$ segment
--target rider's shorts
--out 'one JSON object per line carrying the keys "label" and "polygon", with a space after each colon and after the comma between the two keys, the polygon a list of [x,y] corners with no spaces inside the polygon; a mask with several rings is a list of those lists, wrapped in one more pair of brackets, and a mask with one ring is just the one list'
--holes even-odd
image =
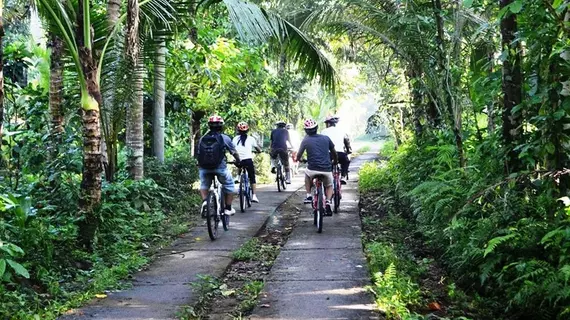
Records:
{"label": "rider's shorts", "polygon": [[333,185],[333,177],[332,172],[327,172],[315,171],[307,169],[306,168],[305,173],[309,178],[313,179],[318,175],[322,176],[322,181],[325,187],[329,187]]}
{"label": "rider's shorts", "polygon": [[235,187],[234,180],[228,168],[207,169],[199,168],[199,175],[201,183],[201,190],[208,190],[211,185],[215,174],[217,177],[219,182],[222,184],[224,192],[229,193],[235,193]]}

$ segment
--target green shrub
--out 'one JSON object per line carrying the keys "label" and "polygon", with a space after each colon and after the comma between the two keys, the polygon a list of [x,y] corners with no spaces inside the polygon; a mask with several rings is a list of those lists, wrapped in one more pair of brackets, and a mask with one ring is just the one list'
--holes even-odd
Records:
{"label": "green shrub", "polygon": [[262,184],[272,183],[274,180],[274,176],[271,172],[271,167],[270,158],[269,154],[265,153],[261,153],[254,156],[254,164],[256,169],[256,173],[257,183]]}
{"label": "green shrub", "polygon": [[[457,168],[455,148],[446,138],[438,137],[423,144],[409,143],[399,148],[385,165],[369,164],[362,167],[360,174],[359,187],[362,192],[382,190],[390,195],[396,209],[404,216],[414,220],[413,224],[424,237],[427,245],[442,254],[442,261],[459,284],[497,302],[499,314],[506,312],[527,314],[531,317],[562,318],[570,312],[570,218],[570,209],[565,208],[557,198],[558,191],[553,181],[547,177],[539,177],[529,173],[504,178],[500,158],[493,157],[487,149],[497,146],[491,136],[476,148],[468,148],[469,166],[463,169]],[[383,263],[375,262],[379,271],[393,260],[387,259]],[[377,250],[375,257],[390,256],[388,251]],[[393,262],[397,269],[399,262]]]}

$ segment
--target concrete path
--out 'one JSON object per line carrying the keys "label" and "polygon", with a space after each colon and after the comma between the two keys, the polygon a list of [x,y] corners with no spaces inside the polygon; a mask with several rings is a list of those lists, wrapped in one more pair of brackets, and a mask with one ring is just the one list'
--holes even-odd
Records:
{"label": "concrete path", "polygon": [[136,274],[132,289],[111,294],[105,299],[96,301],[87,307],[77,310],[73,314],[64,316],[59,319],[116,319],[127,320],[174,319],[179,307],[193,304],[195,297],[189,284],[197,280],[197,275],[204,275],[221,276],[232,261],[231,256],[232,252],[257,233],[271,214],[296,190],[301,187],[303,182],[302,178],[296,177],[285,192],[277,192],[277,185],[262,186],[258,191],[258,197],[262,203],[255,204],[244,213],[239,212],[239,201],[233,201],[238,212],[231,218],[230,229],[226,232],[222,231],[217,240],[212,242],[209,238],[205,224],[197,226],[190,232],[162,251],[159,256],[147,269]]}
{"label": "concrete path", "polygon": [[261,301],[249,319],[379,319],[374,310],[373,296],[364,289],[370,283],[366,260],[363,253],[361,241],[361,226],[358,207],[357,172],[361,165],[376,158],[377,151],[371,151],[351,161],[351,180],[343,189],[343,196],[339,214],[324,218],[323,232],[319,235],[314,226],[310,206],[305,207],[306,214],[302,216],[274,264],[261,297]]}

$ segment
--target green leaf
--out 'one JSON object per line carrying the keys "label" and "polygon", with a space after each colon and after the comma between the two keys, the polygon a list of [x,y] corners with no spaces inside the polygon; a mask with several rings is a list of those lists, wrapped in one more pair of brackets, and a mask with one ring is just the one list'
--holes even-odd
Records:
{"label": "green leaf", "polygon": [[6,270],[6,260],[4,259],[0,259],[0,279],[3,276]]}
{"label": "green leaf", "polygon": [[522,0],[519,0],[515,1],[509,5],[509,9],[512,13],[517,14],[522,10]]}
{"label": "green leaf", "polygon": [[553,8],[556,9],[562,4],[563,0],[554,0],[553,4],[552,5]]}
{"label": "green leaf", "polygon": [[463,6],[466,8],[471,8],[473,4],[473,0],[463,0]]}
{"label": "green leaf", "polygon": [[484,252],[484,257],[486,257],[489,253],[493,252],[496,247],[500,244],[507,241],[508,240],[517,236],[517,234],[513,233],[507,235],[494,238],[489,241],[487,247]]}
{"label": "green leaf", "polygon": [[12,268],[16,273],[26,278],[29,278],[30,276],[28,271],[20,264],[12,260],[8,259],[6,259],[6,261]]}

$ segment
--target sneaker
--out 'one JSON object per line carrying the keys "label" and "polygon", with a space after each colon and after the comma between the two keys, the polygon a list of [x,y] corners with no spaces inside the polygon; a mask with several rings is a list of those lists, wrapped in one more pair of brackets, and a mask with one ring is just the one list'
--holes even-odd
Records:
{"label": "sneaker", "polygon": [[251,201],[255,203],[259,203],[259,201],[256,195],[257,194],[253,194]]}
{"label": "sneaker", "polygon": [[233,216],[236,212],[234,208],[232,206],[231,210],[225,209],[224,212],[225,215]]}
{"label": "sneaker", "polygon": [[312,203],[313,199],[312,196],[309,196],[305,198],[303,202],[305,203],[303,204],[307,204]]}
{"label": "sneaker", "polygon": [[206,210],[207,202],[208,201],[203,201],[202,205],[201,206],[200,213],[201,211],[201,217],[205,219],[206,217],[207,219],[206,215],[207,209]]}
{"label": "sneaker", "polygon": [[348,182],[344,179],[340,179],[341,185],[346,185],[347,183]]}
{"label": "sneaker", "polygon": [[286,184],[291,184],[291,180],[289,179],[287,179],[286,182]]}
{"label": "sneaker", "polygon": [[271,173],[274,174],[276,173],[276,168],[274,167],[271,168]]}
{"label": "sneaker", "polygon": [[329,200],[326,200],[326,212],[325,216],[332,216],[333,214],[331,207],[331,204]]}

